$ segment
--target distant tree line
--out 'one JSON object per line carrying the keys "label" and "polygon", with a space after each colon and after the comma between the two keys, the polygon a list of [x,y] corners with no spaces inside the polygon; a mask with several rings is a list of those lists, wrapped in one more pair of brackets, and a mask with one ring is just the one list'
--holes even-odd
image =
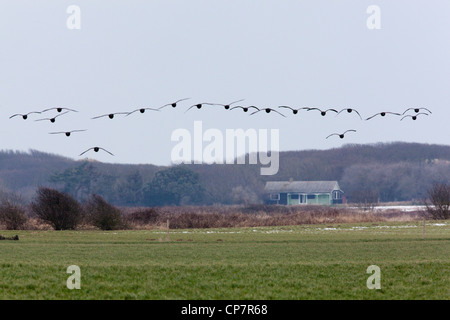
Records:
{"label": "distant tree line", "polygon": [[373,163],[352,165],[345,169],[342,177],[340,183],[341,188],[345,191],[345,195],[353,202],[374,202],[411,201],[422,202],[427,197],[429,189],[436,183],[446,183],[450,182],[450,162],[431,162],[413,163],[403,162],[388,164]]}
{"label": "distant tree line", "polygon": [[51,176],[49,181],[56,184],[62,191],[70,195],[79,201],[83,201],[92,194],[96,194],[100,195],[112,203],[124,206],[157,206],[174,205],[197,204],[203,203],[205,194],[205,190],[199,180],[199,174],[191,170],[185,166],[174,166],[156,172],[153,177],[149,182],[145,183],[142,176],[138,170],[133,171],[126,175],[124,179],[120,180],[118,176],[111,174],[100,172],[92,163],[84,162],[78,166],[64,170]]}
{"label": "distant tree line", "polygon": [[208,205],[217,204],[248,204],[261,202],[264,186],[267,181],[308,180],[338,180],[348,201],[358,203],[375,203],[379,201],[412,201],[422,202],[427,196],[427,190],[435,183],[450,183],[450,146],[445,146],[411,143],[389,143],[368,145],[348,145],[335,149],[280,152],[280,171],[275,176],[261,176],[259,165],[240,164],[232,165],[211,164],[167,166],[110,164],[91,161],[76,161],[55,155],[34,151],[27,153],[6,151],[0,152],[0,189],[20,193],[24,199],[30,201],[39,186],[47,186],[68,194],[78,201],[85,201],[93,194],[97,194],[113,205],[122,206]]}

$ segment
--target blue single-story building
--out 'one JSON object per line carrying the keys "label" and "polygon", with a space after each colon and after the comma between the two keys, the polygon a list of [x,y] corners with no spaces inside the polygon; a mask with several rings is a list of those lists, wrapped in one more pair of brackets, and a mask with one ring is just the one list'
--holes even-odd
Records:
{"label": "blue single-story building", "polygon": [[319,205],[326,205],[341,204],[345,202],[344,192],[341,190],[337,181],[273,181],[267,182],[264,189],[265,197],[265,202],[269,204],[296,205],[310,205],[314,204]]}

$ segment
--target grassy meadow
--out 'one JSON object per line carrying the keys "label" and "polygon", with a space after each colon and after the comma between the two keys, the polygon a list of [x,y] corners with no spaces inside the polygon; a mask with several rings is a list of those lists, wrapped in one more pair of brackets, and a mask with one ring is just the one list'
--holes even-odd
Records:
{"label": "grassy meadow", "polygon": [[[0,240],[0,299],[200,299],[204,300],[241,299],[407,299],[448,299],[450,284],[450,223],[446,221],[427,221],[425,236],[423,238],[423,222],[419,221],[400,222],[358,223],[232,228],[182,229],[166,230],[162,229],[105,231],[95,230],[65,231],[39,230],[0,231],[3,236],[19,235],[20,241]],[[69,275],[66,271],[69,265],[78,265],[81,271],[81,289],[70,290],[65,286]],[[381,290],[369,290],[366,285],[369,275],[366,270],[369,265],[378,265],[381,271]]]}

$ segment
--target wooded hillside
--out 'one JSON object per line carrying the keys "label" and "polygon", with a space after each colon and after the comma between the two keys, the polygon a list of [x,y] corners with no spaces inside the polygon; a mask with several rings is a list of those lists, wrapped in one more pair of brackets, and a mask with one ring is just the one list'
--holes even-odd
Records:
{"label": "wooded hillside", "polygon": [[149,165],[134,165],[110,164],[91,161],[77,161],[56,155],[36,151],[24,152],[0,151],[0,189],[20,193],[25,200],[33,199],[37,186],[47,186],[56,188],[71,194],[81,201],[93,193],[99,194],[113,204],[125,206],[159,205],[257,203],[261,201],[262,190],[266,181],[283,180],[337,180],[349,201],[357,202],[372,201],[396,201],[423,200],[429,187],[435,182],[450,183],[450,146],[409,143],[370,144],[366,145],[346,145],[340,148],[325,150],[313,150],[280,152],[279,172],[272,176],[260,176],[260,165],[239,164],[182,165],[183,170],[175,170],[171,167]]}

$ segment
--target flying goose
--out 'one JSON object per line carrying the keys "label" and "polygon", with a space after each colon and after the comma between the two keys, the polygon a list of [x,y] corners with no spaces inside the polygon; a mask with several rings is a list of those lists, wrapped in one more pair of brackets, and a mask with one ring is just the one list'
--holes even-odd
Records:
{"label": "flying goose", "polygon": [[25,120],[29,117],[27,116],[34,113],[41,114],[41,112],[39,111],[31,111],[33,112],[29,112],[25,114],[15,114],[9,117],[9,119],[14,118],[12,117],[20,116]]}
{"label": "flying goose", "polygon": [[362,118],[358,111],[352,108],[345,108],[341,110],[337,113],[338,116],[341,112],[346,111],[348,112],[346,113],[350,113],[355,112],[360,118],[362,121]]}
{"label": "flying goose", "polygon": [[255,106],[251,105],[253,106],[246,106],[248,107],[241,106],[237,106],[230,108],[230,111],[237,108],[241,108],[244,112],[248,112],[249,109],[253,109],[253,108],[257,110],[261,110]]}
{"label": "flying goose", "polygon": [[64,134],[68,137],[72,134],[70,133],[77,132],[88,131],[85,129],[82,130],[77,130],[58,132],[51,132],[48,134]]}
{"label": "flying goose", "polygon": [[208,105],[218,105],[214,103],[197,103],[199,104],[195,104],[189,107],[185,112],[185,113],[191,109],[191,108],[196,107],[198,108],[196,109],[200,109],[203,107],[201,106]]}
{"label": "flying goose", "polygon": [[174,109],[177,105],[177,103],[190,99],[191,98],[182,98],[184,99],[180,99],[174,102],[166,104],[158,108],[159,109],[161,109],[167,106],[172,106]]}
{"label": "flying goose", "polygon": [[110,118],[111,119],[113,119],[115,115],[120,114],[124,114],[126,115],[130,113],[127,112],[118,112],[114,113],[111,113],[98,116],[91,118],[92,119],[97,119],[102,117],[106,117],[106,116]]}
{"label": "flying goose", "polygon": [[63,107],[53,107],[55,108],[50,108],[40,111],[42,112],[46,112],[52,110],[57,110],[58,113],[62,112],[62,110],[66,110],[74,112],[79,112],[76,110]]}
{"label": "flying goose", "polygon": [[322,110],[318,108],[308,108],[307,111],[316,110],[320,111],[321,115],[324,116],[325,116],[328,111],[332,111],[336,113],[338,113],[338,111],[334,109],[330,109]]}
{"label": "flying goose", "polygon": [[413,119],[411,120],[416,120],[417,118],[417,116],[421,115],[425,115],[429,116],[428,115],[427,113],[416,113],[418,114],[410,115],[406,115],[400,119],[402,120],[407,117],[411,117]]}
{"label": "flying goose", "polygon": [[215,104],[218,105],[223,106],[226,110],[230,109],[231,105],[233,105],[234,104],[242,101],[246,99],[242,99],[226,104]]}
{"label": "flying goose", "polygon": [[70,111],[66,111],[66,112],[61,113],[55,116],[56,117],[48,118],[44,118],[35,120],[35,121],[39,121],[48,120],[52,123],[54,123],[55,122],[57,117],[61,116],[69,112]]}
{"label": "flying goose", "polygon": [[92,149],[95,151],[93,152],[98,152],[100,149],[103,150],[111,155],[115,156],[112,153],[105,149],[100,147],[92,147],[88,149],[83,152],[78,156],[80,156]]}
{"label": "flying goose", "polygon": [[159,112],[160,110],[159,109],[149,108],[140,108],[138,109],[137,109],[126,114],[126,116],[128,116],[135,112],[140,111],[138,112],[143,113],[147,110],[157,111]]}
{"label": "flying goose", "polygon": [[346,132],[340,133],[334,133],[327,136],[326,139],[327,139],[332,136],[334,135],[338,135],[342,140],[344,137],[345,133],[350,132],[356,132],[356,130],[352,129],[348,130],[344,131]]}
{"label": "flying goose", "polygon": [[432,112],[426,108],[409,108],[405,110],[402,114],[403,115],[410,110],[414,110],[415,113],[419,113],[420,110],[425,110],[429,112],[431,115],[432,113]]}
{"label": "flying goose", "polygon": [[372,116],[364,120],[368,120],[373,118],[378,115],[382,116],[383,117],[387,115],[385,114],[391,114],[395,115],[400,116],[401,114],[393,112],[386,112],[385,111],[375,114]]}
{"label": "flying goose", "polygon": [[293,108],[289,106],[284,106],[284,105],[282,106],[277,107],[280,108],[286,108],[292,110],[293,114],[297,114],[299,110],[305,109],[307,110],[311,109],[309,107]]}
{"label": "flying goose", "polygon": [[257,110],[250,114],[251,115],[255,114],[259,112],[264,111],[267,113],[270,113],[272,111],[277,113],[284,117],[286,117],[286,116],[274,109],[270,108],[264,108]]}

